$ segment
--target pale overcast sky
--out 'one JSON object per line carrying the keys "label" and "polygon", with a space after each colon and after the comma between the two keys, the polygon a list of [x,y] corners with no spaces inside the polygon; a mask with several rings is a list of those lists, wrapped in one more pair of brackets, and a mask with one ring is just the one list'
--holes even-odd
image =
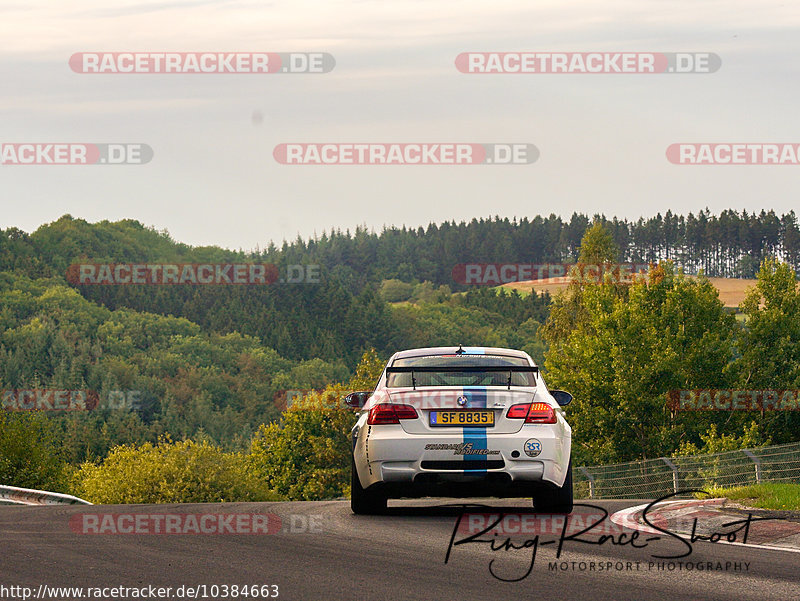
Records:
{"label": "pale overcast sky", "polygon": [[[135,218],[190,244],[248,249],[337,227],[415,225],[499,214],[507,217],[555,213],[568,217],[574,211],[634,218],[666,212],[735,209],[787,211],[798,206],[799,166],[682,166],[668,163],[665,149],[674,142],[800,142],[800,5],[791,2],[699,1],[470,1],[297,0],[288,2],[159,0],[134,2],[54,1],[0,2],[0,142],[142,142],[154,149],[151,163],[135,166],[0,166],[0,229],[13,225],[29,231],[66,213],[89,220]],[[506,166],[290,166],[277,164],[271,152],[285,142],[522,142],[536,145],[541,154],[534,164]],[[68,62],[72,53],[125,51],[328,52],[336,58],[334,71],[320,75],[122,75],[73,73]],[[648,52],[710,52],[721,57],[722,67],[714,74],[602,75],[468,75],[455,69],[455,56],[467,51]]]}

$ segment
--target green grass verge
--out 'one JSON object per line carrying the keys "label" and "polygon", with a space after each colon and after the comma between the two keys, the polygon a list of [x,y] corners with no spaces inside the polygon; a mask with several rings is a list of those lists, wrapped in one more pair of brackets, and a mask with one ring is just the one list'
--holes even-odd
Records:
{"label": "green grass verge", "polygon": [[800,484],[773,483],[731,488],[713,488],[708,491],[714,497],[726,497],[747,506],[751,507],[775,510],[800,510]]}

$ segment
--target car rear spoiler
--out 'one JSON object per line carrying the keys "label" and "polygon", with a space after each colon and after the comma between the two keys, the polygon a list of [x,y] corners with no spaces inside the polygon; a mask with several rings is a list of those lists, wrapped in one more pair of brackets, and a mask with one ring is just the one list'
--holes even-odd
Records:
{"label": "car rear spoiler", "polygon": [[512,373],[538,373],[540,369],[536,366],[459,366],[452,365],[448,366],[418,366],[386,367],[386,375],[396,373],[411,373],[412,379],[412,388],[416,390],[416,380],[414,376],[415,373],[476,373],[495,372],[504,373],[508,372],[508,388],[510,391],[511,385]]}

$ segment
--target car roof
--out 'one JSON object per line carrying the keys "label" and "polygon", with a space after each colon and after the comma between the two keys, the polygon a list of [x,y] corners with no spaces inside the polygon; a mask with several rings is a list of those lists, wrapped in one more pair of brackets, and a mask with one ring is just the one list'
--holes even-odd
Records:
{"label": "car roof", "polygon": [[[451,355],[456,353],[460,346],[448,346],[446,347],[430,347],[404,350],[396,353],[392,356],[391,360],[403,358],[436,355]],[[495,347],[462,347],[466,355],[503,355],[529,359],[529,355],[523,351],[511,349]]]}

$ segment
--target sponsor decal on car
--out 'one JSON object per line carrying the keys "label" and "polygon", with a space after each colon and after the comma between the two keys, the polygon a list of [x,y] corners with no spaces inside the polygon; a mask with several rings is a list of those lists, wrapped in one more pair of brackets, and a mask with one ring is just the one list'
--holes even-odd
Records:
{"label": "sponsor decal on car", "polygon": [[524,444],[524,451],[527,456],[531,457],[535,457],[539,455],[542,451],[542,446],[539,440],[534,438],[532,438],[527,440]]}
{"label": "sponsor decal on car", "polygon": [[454,451],[453,455],[496,455],[500,454],[500,450],[492,450],[485,448],[476,448],[472,442],[466,443],[453,443],[443,444],[431,443],[425,445],[425,450],[452,450]]}

